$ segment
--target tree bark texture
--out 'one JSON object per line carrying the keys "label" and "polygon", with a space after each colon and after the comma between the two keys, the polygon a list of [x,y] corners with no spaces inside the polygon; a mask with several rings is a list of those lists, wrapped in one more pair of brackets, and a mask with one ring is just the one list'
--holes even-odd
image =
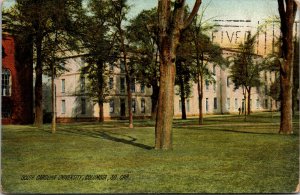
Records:
{"label": "tree bark texture", "polygon": [[42,88],[42,77],[43,73],[42,60],[42,36],[37,36],[36,39],[36,55],[37,55],[35,71],[36,75],[35,86],[35,119],[34,124],[38,127],[40,128],[42,126],[43,122],[43,106],[42,101],[43,103]]}
{"label": "tree bark texture", "polygon": [[281,27],[280,27],[282,35],[281,54],[280,80],[281,100],[281,113],[280,128],[279,133],[285,134],[289,134],[293,133],[292,126],[292,95],[293,79],[292,81],[293,75],[293,58],[294,54],[293,33],[293,28],[297,7],[296,3],[292,0],[278,0],[278,6],[281,22]]}
{"label": "tree bark texture", "polygon": [[98,99],[99,111],[99,117],[98,122],[102,123],[103,121],[104,123],[104,113],[103,102],[102,98],[100,98]]}
{"label": "tree bark texture", "polygon": [[174,95],[175,73],[176,69],[175,65],[176,57],[176,52],[179,42],[180,35],[183,29],[189,26],[197,12],[201,4],[201,0],[196,0],[192,13],[191,13],[184,22],[184,10],[185,0],[175,0],[174,11],[171,11],[171,0],[159,0],[158,3],[159,34],[160,68],[160,88],[158,102],[158,109],[155,130],[155,149],[163,149],[167,150],[172,149],[172,126],[174,110]]}

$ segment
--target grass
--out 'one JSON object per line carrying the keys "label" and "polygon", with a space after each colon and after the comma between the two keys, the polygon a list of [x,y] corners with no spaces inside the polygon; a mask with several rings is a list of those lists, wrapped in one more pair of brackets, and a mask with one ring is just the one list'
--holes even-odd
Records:
{"label": "grass", "polygon": [[[50,125],[44,125],[44,129],[38,129],[32,126],[23,126],[11,125],[2,127],[2,192],[13,193],[135,193],[162,193],[166,192],[187,193],[191,192],[204,193],[289,193],[294,191],[298,183],[299,173],[299,120],[295,118],[293,135],[279,135],[279,113],[256,113],[249,117],[246,123],[242,117],[234,115],[214,116],[205,117],[205,125],[199,127],[195,118],[184,121],[176,119],[173,124],[173,141],[174,149],[170,151],[162,151],[154,150],[154,122],[146,120],[135,121],[135,129],[127,129],[127,121],[108,121],[103,124],[89,123],[59,124],[57,134],[51,134]],[[86,175],[107,175],[107,179],[103,180],[92,178],[85,180]],[[79,179],[75,177],[63,180],[58,180],[59,175],[81,175]],[[45,180],[37,180],[40,175],[56,175],[55,179]],[[21,180],[27,175],[34,175],[34,180]],[[118,175],[115,181],[113,176]]]}

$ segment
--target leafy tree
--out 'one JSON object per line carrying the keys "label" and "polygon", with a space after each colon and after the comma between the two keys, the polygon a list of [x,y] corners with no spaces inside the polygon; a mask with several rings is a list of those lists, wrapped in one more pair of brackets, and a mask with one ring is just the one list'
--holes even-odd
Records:
{"label": "leafy tree", "polygon": [[199,16],[196,17],[190,28],[191,37],[192,37],[191,43],[192,43],[193,52],[195,55],[193,61],[193,77],[197,85],[198,97],[199,119],[199,124],[202,125],[203,123],[203,107],[202,109],[204,91],[203,93],[204,81],[205,80],[210,83],[216,82],[213,76],[213,72],[209,70],[209,66],[212,64],[216,65],[220,65],[222,68],[222,64],[226,64],[225,60],[222,56],[222,52],[221,48],[217,45],[213,44],[210,39],[205,33],[214,29],[214,25],[206,21],[203,21],[203,15],[205,11],[205,7]]}
{"label": "leafy tree", "polygon": [[156,119],[157,106],[159,90],[159,72],[158,49],[157,43],[159,35],[158,36],[157,14],[157,10],[158,9],[154,8],[150,10],[144,10],[136,17],[130,21],[130,25],[127,27],[129,44],[130,44],[130,49],[133,55],[130,57],[130,61],[135,64],[134,73],[138,81],[143,84],[147,86],[152,86],[152,90],[153,92],[151,96],[152,105],[151,112],[151,116],[152,120]]}
{"label": "leafy tree", "polygon": [[127,94],[128,104],[129,124],[129,128],[133,128],[133,120],[132,103],[132,99],[131,84],[132,80],[130,68],[128,61],[128,47],[126,30],[124,28],[124,22],[127,20],[126,15],[129,9],[129,7],[127,4],[127,0],[115,0],[111,2],[112,10],[112,12],[111,12],[113,16],[111,21],[113,30],[116,32],[117,41],[119,49],[119,51],[121,54],[121,61],[124,65],[126,77],[126,82]]}
{"label": "leafy tree", "polygon": [[[251,100],[251,91],[252,87],[256,87],[260,85],[260,73],[262,70],[261,62],[258,61],[261,59],[256,59],[256,58],[253,51],[254,51],[254,46],[256,38],[256,36],[252,36],[252,37],[249,36],[245,42],[244,44],[240,44],[239,49],[240,51],[234,56],[233,57],[233,65],[231,65],[230,70],[230,77],[235,85],[235,89],[239,89],[237,88],[241,87],[243,88],[244,99],[248,101],[247,110],[247,114],[250,115],[251,109],[250,98]],[[245,107],[245,121],[246,119],[246,105]]]}
{"label": "leafy tree", "polygon": [[176,62],[176,73],[175,84],[179,86],[178,92],[177,95],[179,95],[181,99],[181,103],[182,119],[187,119],[186,110],[185,100],[189,97],[190,97],[192,90],[191,92],[191,87],[192,87],[190,82],[191,78],[191,74],[192,74],[190,65],[188,64],[186,60],[182,59],[181,59],[177,57]]}
{"label": "leafy tree", "polygon": [[110,28],[111,12],[112,10],[108,1],[96,0],[90,0],[88,3],[88,9],[84,12],[87,12],[81,17],[82,23],[77,30],[79,35],[85,56],[84,59],[86,63],[82,69],[82,75],[83,79],[87,74],[88,81],[86,94],[96,100],[99,106],[99,122],[104,122],[104,112],[103,105],[109,93],[107,81],[110,73],[107,69],[107,64],[110,63],[112,64],[116,58],[114,54],[114,47],[115,35],[110,32]]}
{"label": "leafy tree", "polygon": [[[264,64],[265,70],[272,71],[270,72],[275,72],[275,81],[271,84],[270,89],[270,93],[269,95],[274,99],[278,101],[281,101],[280,88],[280,76],[281,52],[282,54],[281,47],[281,42],[280,37],[275,37],[276,39],[274,42],[273,48],[273,52],[268,55],[267,56],[264,60]],[[292,115],[296,114],[295,113],[295,109],[297,109],[297,94],[299,87],[299,80],[298,71],[293,71],[293,76],[292,97]],[[293,66],[293,70],[299,70],[299,42],[298,37],[294,37],[294,47]],[[275,22],[279,22],[278,18],[275,18]],[[272,21],[274,24],[274,19]]]}
{"label": "leafy tree", "polygon": [[176,63],[175,61],[176,67],[175,85],[178,85],[178,91],[176,95],[180,96],[181,105],[182,119],[186,119],[187,118],[186,111],[186,105],[185,103],[187,98],[190,97],[192,91],[191,90],[192,69],[193,69],[192,63],[193,63],[193,52],[192,38],[193,38],[190,32],[190,28],[186,28],[188,29],[182,33],[180,39],[180,43],[177,50]]}
{"label": "leafy tree", "polygon": [[288,134],[292,134],[292,103],[293,69],[294,52],[293,33],[293,29],[297,7],[296,2],[291,0],[278,0],[278,6],[280,18],[282,39],[280,62],[280,77],[281,99],[281,113],[280,128],[279,133]]}
{"label": "leafy tree", "polygon": [[171,8],[171,0],[159,0],[158,3],[159,38],[159,42],[158,46],[160,55],[160,81],[159,83],[160,87],[158,103],[158,108],[156,124],[155,129],[155,149],[165,149],[167,150],[172,148],[172,123],[173,119],[174,97],[175,71],[176,51],[178,46],[181,33],[190,25],[195,15],[196,15],[201,4],[201,0],[196,0],[193,8],[191,13],[187,16],[186,16],[184,11],[185,7],[185,0],[176,0],[173,11]]}
{"label": "leafy tree", "polygon": [[67,30],[70,23],[70,10],[75,10],[72,6],[81,4],[81,0],[66,0],[62,1],[58,0],[23,0],[21,1],[17,1],[16,5],[5,13],[8,22],[11,29],[25,40],[27,40],[27,44],[31,44],[34,46],[35,64],[35,109],[35,119],[34,123],[39,127],[43,124],[42,87],[42,81],[43,69],[46,65],[46,61],[50,61],[51,55],[49,56],[49,51],[53,51],[57,48],[51,48],[54,44],[48,44],[49,37],[53,38],[58,30],[63,31]]}
{"label": "leafy tree", "polygon": [[64,39],[65,35],[65,33],[57,29],[57,30],[52,31],[55,33],[48,34],[45,38],[45,48],[43,52],[43,54],[47,55],[47,56],[44,60],[44,67],[43,71],[45,75],[47,75],[51,77],[51,108],[52,116],[51,127],[52,133],[56,133],[56,107],[55,101],[56,103],[55,97],[56,99],[55,85],[54,81],[55,77],[67,69],[59,65],[65,62],[61,55],[63,54],[66,48],[62,48],[61,45],[65,43]]}

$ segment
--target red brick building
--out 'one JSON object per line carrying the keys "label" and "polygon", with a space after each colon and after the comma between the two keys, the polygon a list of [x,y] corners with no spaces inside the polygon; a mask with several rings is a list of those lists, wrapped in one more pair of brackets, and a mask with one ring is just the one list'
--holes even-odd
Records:
{"label": "red brick building", "polygon": [[29,42],[21,41],[14,37],[10,35],[6,34],[2,34],[2,84],[1,88],[2,104],[1,112],[2,114],[2,118],[1,120],[2,124],[29,124],[33,122],[33,77],[32,54],[32,48]]}

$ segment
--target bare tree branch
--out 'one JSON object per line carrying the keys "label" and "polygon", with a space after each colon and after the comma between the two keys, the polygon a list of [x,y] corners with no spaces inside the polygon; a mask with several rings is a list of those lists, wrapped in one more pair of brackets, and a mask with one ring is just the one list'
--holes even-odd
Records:
{"label": "bare tree branch", "polygon": [[191,23],[193,19],[197,13],[202,2],[202,0],[196,0],[196,1],[195,3],[192,11],[184,23],[183,28],[184,29],[186,29]]}

